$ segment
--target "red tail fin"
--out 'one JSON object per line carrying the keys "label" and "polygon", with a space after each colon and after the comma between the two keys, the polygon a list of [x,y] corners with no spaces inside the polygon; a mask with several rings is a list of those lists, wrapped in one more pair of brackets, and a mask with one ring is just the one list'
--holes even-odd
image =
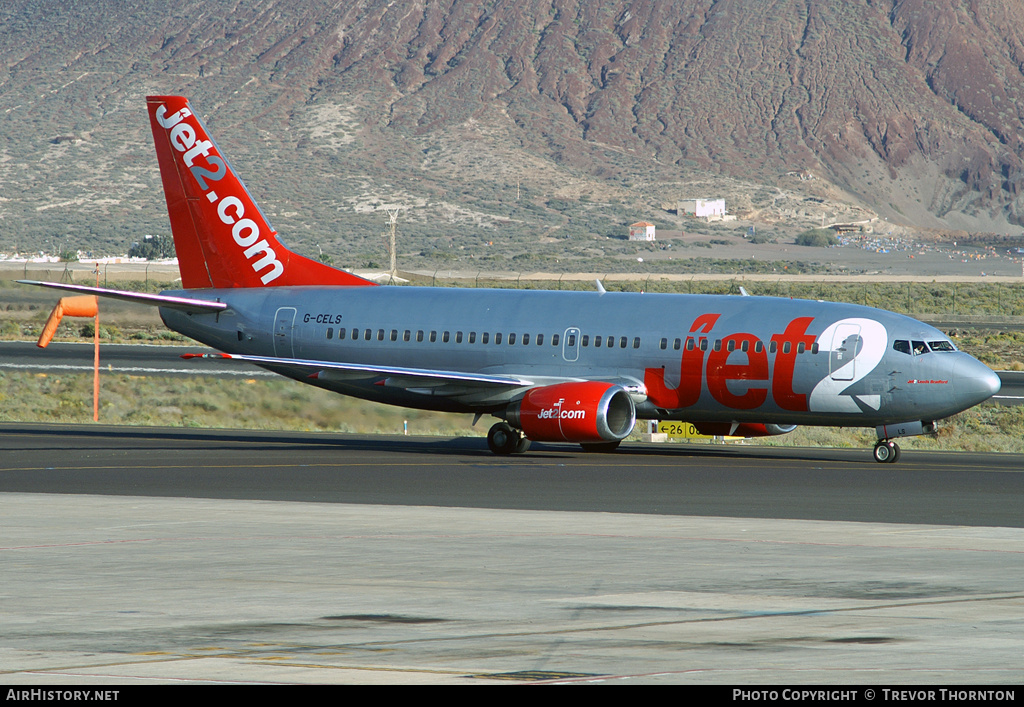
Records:
{"label": "red tail fin", "polygon": [[373,285],[370,281],[291,252],[276,238],[276,233],[184,97],[170,96],[149,96],[147,102],[183,285],[187,288],[222,288],[303,285]]}

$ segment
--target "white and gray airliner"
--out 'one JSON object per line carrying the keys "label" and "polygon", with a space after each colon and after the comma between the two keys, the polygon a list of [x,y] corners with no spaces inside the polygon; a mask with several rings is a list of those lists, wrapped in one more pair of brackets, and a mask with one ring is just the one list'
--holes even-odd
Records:
{"label": "white and gray airliner", "polygon": [[55,283],[32,283],[156,305],[167,327],[221,351],[218,357],[252,363],[293,379],[350,396],[412,408],[489,415],[499,419],[488,432],[488,447],[499,456],[527,451],[530,440],[576,443],[589,451],[613,451],[641,420],[686,420],[706,434],[753,436],[788,433],[798,425],[876,428],[875,460],[894,463],[901,454],[895,438],[934,432],[936,422],[985,401],[1000,390],[999,376],[982,363],[958,349],[942,331],[903,315],[852,304],[764,297],[632,293],[539,291],[382,286],[287,250],[185,97],[149,96],[149,115],[182,278],[182,289],[153,295]]}

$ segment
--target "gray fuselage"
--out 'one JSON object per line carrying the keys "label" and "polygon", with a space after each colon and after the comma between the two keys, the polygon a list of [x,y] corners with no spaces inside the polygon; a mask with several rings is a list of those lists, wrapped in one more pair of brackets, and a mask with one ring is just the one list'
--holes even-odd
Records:
{"label": "gray fuselage", "polygon": [[[338,362],[515,376],[543,385],[566,381],[595,380],[624,385],[635,397],[638,418],[701,421],[867,426],[949,417],[990,397],[998,388],[998,376],[974,358],[955,349],[943,332],[909,317],[858,305],[766,297],[399,287],[278,287],[255,289],[187,290],[163,294],[225,302],[230,307],[222,313],[186,313],[161,307],[161,314],[168,327],[225,352],[309,361]],[[267,365],[276,372],[352,396],[415,408],[468,412],[495,412],[524,393],[520,388],[460,387],[456,382],[429,386],[391,385],[387,376],[371,373],[309,377],[309,366]]]}

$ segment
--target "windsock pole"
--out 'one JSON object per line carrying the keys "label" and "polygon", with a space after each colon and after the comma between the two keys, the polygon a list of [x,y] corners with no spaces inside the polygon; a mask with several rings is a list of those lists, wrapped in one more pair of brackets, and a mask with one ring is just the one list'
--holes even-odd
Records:
{"label": "windsock pole", "polygon": [[[99,418],[99,394],[100,390],[99,367],[99,321],[98,298],[97,302],[94,323],[94,381],[93,385],[94,399],[94,422],[98,422]],[[97,262],[95,267],[96,281],[96,287],[99,288],[99,268]]]}
{"label": "windsock pole", "polygon": [[99,331],[98,298],[94,295],[84,295],[61,298],[51,313],[43,329],[37,344],[39,348],[44,348],[50,343],[63,316],[84,317],[94,317],[94,421],[98,421],[99,399]]}

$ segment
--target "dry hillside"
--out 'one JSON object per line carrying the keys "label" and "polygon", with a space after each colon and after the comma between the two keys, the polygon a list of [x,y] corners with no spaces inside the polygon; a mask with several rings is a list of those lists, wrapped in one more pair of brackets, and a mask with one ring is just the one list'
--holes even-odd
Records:
{"label": "dry hillside", "polygon": [[142,233],[167,231],[144,105],[147,93],[179,93],[189,96],[286,239],[310,253],[319,245],[346,264],[381,256],[382,206],[402,205],[404,241],[429,258],[460,247],[483,261],[497,245],[550,243],[569,252],[603,251],[599,240],[622,233],[624,224],[643,217],[667,228],[685,226],[670,209],[678,198],[726,196],[731,210],[781,229],[877,214],[912,226],[1019,232],[1024,78],[1024,4],[1008,0],[679,0],[432,2],[274,0],[154,2],[11,0],[0,5],[0,250],[65,245],[118,253]]}

